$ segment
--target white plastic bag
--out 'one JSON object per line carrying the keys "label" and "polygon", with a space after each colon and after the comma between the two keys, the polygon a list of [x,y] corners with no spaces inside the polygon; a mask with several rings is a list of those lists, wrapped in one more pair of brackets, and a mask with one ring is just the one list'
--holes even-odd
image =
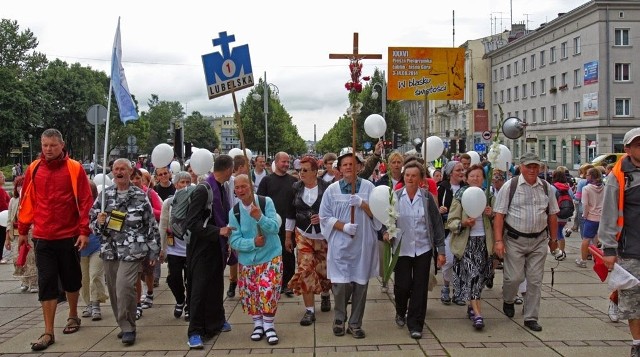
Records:
{"label": "white plastic bag", "polygon": [[626,270],[619,265],[620,264],[614,263],[614,269],[608,274],[608,285],[611,290],[623,290],[630,289],[634,287],[640,283],[638,279]]}

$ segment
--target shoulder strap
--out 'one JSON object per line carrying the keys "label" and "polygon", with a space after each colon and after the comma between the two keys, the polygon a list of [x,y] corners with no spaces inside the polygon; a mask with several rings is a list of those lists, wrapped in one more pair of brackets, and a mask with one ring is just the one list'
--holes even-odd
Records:
{"label": "shoulder strap", "polygon": [[240,214],[239,203],[236,203],[233,208],[234,216],[235,216],[238,223],[240,226]]}
{"label": "shoulder strap", "polygon": [[265,196],[259,195],[258,196],[258,201],[260,208],[263,213],[265,212],[266,203],[266,199]]}
{"label": "shoulder strap", "polygon": [[513,198],[515,194],[516,188],[517,190],[517,185],[519,180],[518,176],[511,178],[509,190],[509,195],[507,209],[508,210],[511,204]]}

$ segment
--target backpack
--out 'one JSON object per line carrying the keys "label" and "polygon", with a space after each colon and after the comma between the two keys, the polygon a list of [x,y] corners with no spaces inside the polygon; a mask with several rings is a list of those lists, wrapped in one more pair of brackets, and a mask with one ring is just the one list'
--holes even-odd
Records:
{"label": "backpack", "polygon": [[[241,217],[239,204],[241,203],[239,202],[234,205],[233,210],[234,215],[237,221],[238,221],[238,225],[240,226],[240,219]],[[258,200],[260,208],[263,213],[265,212],[266,200],[264,196],[260,195],[258,195]]]}
{"label": "backpack", "polygon": [[[188,212],[188,208],[191,201],[191,196],[197,186],[191,185],[175,192],[171,206],[171,212],[169,221],[169,225],[175,238],[183,240],[186,232],[186,217]],[[203,185],[207,189],[208,197],[205,209],[211,210],[210,209],[213,199],[213,193],[210,185],[206,182],[203,182],[197,185]],[[206,226],[208,218],[204,221]]]}
{"label": "backpack", "polygon": [[573,201],[570,196],[567,190],[559,190],[559,188],[556,192],[556,196],[558,204],[560,210],[557,214],[557,217],[561,219],[567,219],[573,216],[574,212],[574,206]]}

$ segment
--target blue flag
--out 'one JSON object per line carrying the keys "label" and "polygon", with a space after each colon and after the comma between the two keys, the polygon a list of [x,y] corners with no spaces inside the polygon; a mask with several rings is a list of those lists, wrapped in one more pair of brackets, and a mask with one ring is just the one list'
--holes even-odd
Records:
{"label": "blue flag", "polygon": [[111,68],[111,81],[118,107],[121,121],[126,124],[127,121],[131,120],[135,120],[139,118],[137,111],[129,90],[122,64],[122,53],[120,33],[120,19],[119,19],[114,41]]}

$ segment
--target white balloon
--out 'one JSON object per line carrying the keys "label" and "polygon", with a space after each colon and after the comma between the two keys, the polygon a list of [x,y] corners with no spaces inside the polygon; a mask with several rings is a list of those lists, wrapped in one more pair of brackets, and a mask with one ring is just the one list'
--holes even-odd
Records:
{"label": "white balloon", "polygon": [[468,151],[467,154],[471,155],[471,159],[470,163],[471,165],[480,164],[480,155],[475,151]]}
{"label": "white balloon", "polygon": [[161,143],[154,148],[152,152],[151,158],[152,164],[156,167],[164,167],[168,166],[171,162],[174,156],[174,152],[172,147],[165,143]]}
{"label": "white balloon", "polygon": [[467,187],[462,195],[461,202],[463,208],[465,212],[468,216],[472,218],[476,218],[480,217],[484,210],[486,206],[486,197],[484,192],[481,188],[477,187]]}
{"label": "white balloon", "polygon": [[0,212],[0,226],[5,227],[7,227],[8,223],[8,210],[5,210]]}
{"label": "white balloon", "polygon": [[385,120],[381,115],[377,114],[370,114],[365,120],[364,125],[364,129],[367,135],[373,138],[377,139],[381,137],[385,134],[387,126]]}
{"label": "white balloon", "polygon": [[243,155],[243,151],[241,149],[237,148],[234,148],[229,151],[228,155],[232,157],[232,158],[238,155]]}
{"label": "white balloon", "polygon": [[105,186],[101,185],[96,185],[97,191],[99,195],[103,190]]}
{"label": "white balloon", "polygon": [[[93,181],[96,185],[104,185],[104,187],[107,187],[112,185],[113,184],[111,179],[107,176],[102,174],[98,174],[94,176]],[[103,180],[104,178],[104,182]]]}
{"label": "white balloon", "polygon": [[173,174],[175,174],[181,171],[181,166],[179,162],[177,161],[172,161],[170,164],[170,170],[171,170]]}
{"label": "white balloon", "polygon": [[[423,142],[422,149],[422,155],[426,162],[430,162],[435,160],[443,154],[444,148],[444,144],[441,138],[436,136],[431,136],[427,138],[426,145]],[[425,147],[427,151],[425,154]]]}
{"label": "white balloon", "polygon": [[[500,144],[499,147],[500,147],[498,156],[496,160],[494,168],[504,171],[508,171],[512,161],[512,154],[509,148],[504,145]],[[493,153],[494,149],[490,149],[489,153]],[[489,154],[489,158],[491,155]]]}
{"label": "white balloon", "polygon": [[[251,160],[253,155],[250,149],[246,148],[245,147],[247,157],[250,161]],[[241,149],[241,155],[245,156],[244,155],[244,153]]]}
{"label": "white balloon", "polygon": [[276,170],[276,168],[275,161],[272,161],[271,168],[272,172],[275,172]]}
{"label": "white balloon", "polygon": [[384,224],[385,224],[389,217],[388,209],[390,208],[389,197],[389,187],[385,185],[381,185],[374,188],[369,196],[369,206],[374,217]]}
{"label": "white balloon", "polygon": [[193,153],[190,160],[191,167],[193,172],[197,175],[202,175],[206,174],[212,170],[214,162],[212,153],[206,149],[200,149]]}

